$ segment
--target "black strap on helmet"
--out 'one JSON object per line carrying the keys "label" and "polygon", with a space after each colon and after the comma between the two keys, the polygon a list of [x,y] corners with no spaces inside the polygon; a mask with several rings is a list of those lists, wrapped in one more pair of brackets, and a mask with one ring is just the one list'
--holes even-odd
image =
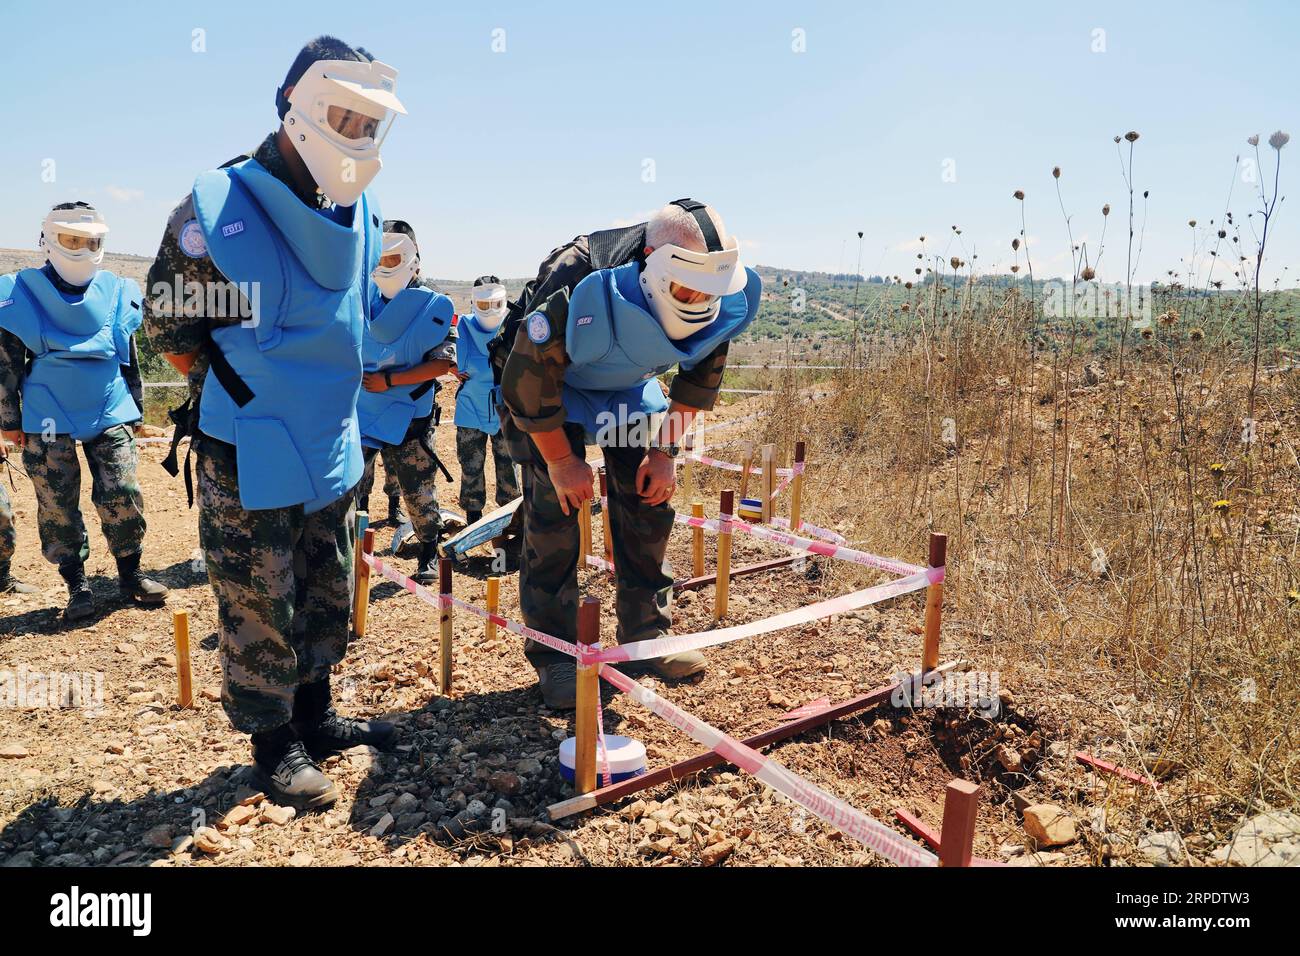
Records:
{"label": "black strap on helmet", "polygon": [[672,201],[669,205],[675,205],[692,214],[700,228],[702,232],[708,252],[717,252],[723,250],[723,245],[711,219],[708,215],[706,205],[689,198],[685,198]]}

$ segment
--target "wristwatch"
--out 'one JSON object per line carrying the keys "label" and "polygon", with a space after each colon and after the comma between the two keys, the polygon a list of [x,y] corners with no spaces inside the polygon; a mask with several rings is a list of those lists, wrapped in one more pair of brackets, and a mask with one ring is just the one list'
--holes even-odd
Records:
{"label": "wristwatch", "polygon": [[656,443],[650,445],[650,450],[658,451],[665,455],[671,459],[676,459],[682,450],[679,444],[671,444],[666,446]]}
{"label": "wristwatch", "polygon": [[382,373],[386,384],[389,388],[393,388],[393,383],[391,377],[391,370],[386,370]]}

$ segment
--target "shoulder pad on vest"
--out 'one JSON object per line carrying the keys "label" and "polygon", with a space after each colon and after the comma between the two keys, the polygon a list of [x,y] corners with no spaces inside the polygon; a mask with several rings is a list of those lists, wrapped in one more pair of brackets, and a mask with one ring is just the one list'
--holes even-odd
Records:
{"label": "shoulder pad on vest", "polygon": [[608,271],[602,270],[591,273],[578,283],[571,294],[568,309],[565,344],[567,353],[575,366],[598,361],[608,353],[612,345],[613,338],[608,285],[610,280]]}

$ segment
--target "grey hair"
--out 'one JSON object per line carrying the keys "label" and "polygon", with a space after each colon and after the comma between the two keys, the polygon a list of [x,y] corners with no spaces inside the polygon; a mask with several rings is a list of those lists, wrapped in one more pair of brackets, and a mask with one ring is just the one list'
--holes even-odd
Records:
{"label": "grey hair", "polygon": [[[674,245],[697,253],[706,251],[706,243],[701,229],[693,214],[676,205],[669,204],[656,211],[649,220],[646,227],[646,245],[656,249],[665,244]],[[706,205],[705,210],[725,248],[733,248],[736,240],[727,234],[723,220],[714,208]]]}

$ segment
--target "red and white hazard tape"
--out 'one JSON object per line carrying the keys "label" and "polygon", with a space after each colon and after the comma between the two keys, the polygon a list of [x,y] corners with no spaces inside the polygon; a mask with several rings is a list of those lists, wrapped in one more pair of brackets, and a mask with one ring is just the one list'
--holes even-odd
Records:
{"label": "red and white hazard tape", "polygon": [[784,795],[801,807],[898,865],[909,867],[937,866],[937,856],[812,783],[794,774],[785,767],[671,703],[612,667],[605,665],[600,670],[601,676],[624,693],[723,758]]}
{"label": "red and white hazard tape", "polygon": [[[816,526],[801,520],[799,530],[815,538],[820,538],[839,546],[847,545],[847,539],[836,532]],[[790,523],[788,518],[775,516],[769,521],[772,526],[789,530]]]}
{"label": "red and white hazard tape", "polygon": [[722,644],[805,624],[848,612],[926,587],[936,579],[942,580],[942,568],[924,570],[920,573],[819,602],[753,622],[691,634],[628,643],[603,649],[594,659],[606,663],[646,660]]}
{"label": "red and white hazard tape", "polygon": [[[638,647],[634,644],[605,649],[567,642],[457,599],[431,592],[378,557],[362,552],[362,560],[384,577],[395,582],[427,604],[441,610],[447,603],[579,660],[584,665],[600,664],[600,673],[606,680],[705,746],[790,799],[799,806],[900,866],[935,866],[938,857],[774,761],[679,708],[614,669],[607,661],[645,659],[640,655],[621,656],[619,652]],[[790,617],[831,605],[837,606],[823,616],[883,600],[884,596],[855,604],[864,591],[759,622],[784,622],[752,632],[758,634],[799,623]],[[598,702],[597,742],[604,786],[612,780],[603,727],[603,710]],[[918,576],[919,583],[905,578],[867,591],[900,588],[899,593],[925,586],[929,574],[942,579],[942,567]],[[756,626],[747,625],[697,635],[639,643],[653,649],[670,642],[720,635]],[[740,634],[707,643],[718,643],[751,635]],[[653,656],[673,652],[660,649]]]}
{"label": "red and white hazard tape", "polygon": [[677,523],[699,528],[716,534],[724,531],[738,532],[774,542],[793,549],[875,568],[900,575],[915,575],[928,569],[896,560],[845,547],[798,536],[740,520],[731,515],[722,515],[716,519],[703,519],[677,513],[674,518]]}
{"label": "red and white hazard tape", "polygon": [[[702,464],[708,466],[730,471],[741,472],[745,471],[745,465],[732,463],[702,455],[687,455],[683,460]],[[791,478],[795,475],[803,472],[805,463],[796,463],[792,468],[776,468],[774,474],[779,477]],[[749,469],[750,474],[757,475],[762,473],[761,464],[756,466],[751,462]]]}
{"label": "red and white hazard tape", "polygon": [[[447,603],[494,623],[509,631],[531,639],[546,646],[576,658],[580,655],[578,645],[571,643],[464,602],[452,596],[446,599]],[[382,575],[405,589],[430,606],[441,609],[444,605],[443,597],[414,581],[378,557],[362,552],[362,559]]]}

